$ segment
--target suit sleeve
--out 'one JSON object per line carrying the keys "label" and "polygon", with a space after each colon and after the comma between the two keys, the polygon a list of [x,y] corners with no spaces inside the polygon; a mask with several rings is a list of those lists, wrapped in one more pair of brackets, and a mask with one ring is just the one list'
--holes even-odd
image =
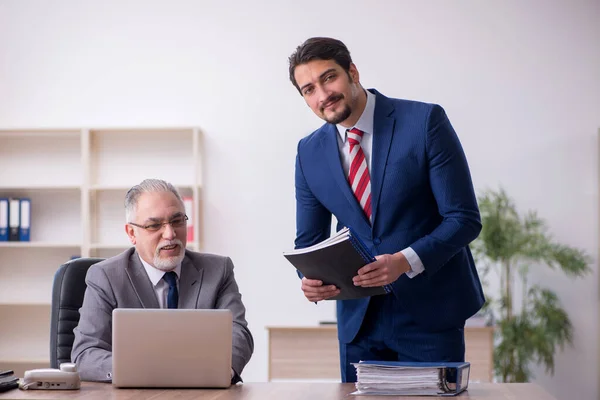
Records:
{"label": "suit sleeve", "polygon": [[296,249],[308,247],[324,240],[329,237],[331,229],[331,214],[320,202],[313,194],[307,182],[303,171],[300,152],[301,150],[299,145],[296,159],[295,172],[296,210],[296,232],[295,247]]}
{"label": "suit sleeve", "polygon": [[95,381],[110,382],[112,370],[112,311],[116,306],[116,302],[104,270],[91,266],[86,276],[87,288],[84,295],[84,300],[80,312],[79,324],[74,330],[75,337],[71,355],[72,362],[76,363],[77,369],[82,380],[89,381]]}
{"label": "suit sleeve", "polygon": [[419,239],[410,246],[418,255],[429,275],[436,273],[446,262],[477,237],[481,229],[480,215],[466,158],[459,140],[442,107],[435,105],[428,116],[428,126],[426,142],[426,150],[429,166],[430,186],[437,203],[439,213],[442,217],[441,223],[429,234]]}
{"label": "suit sleeve", "polygon": [[[305,178],[302,166],[300,154],[300,143],[298,149],[298,153],[296,157],[295,174],[296,208],[296,230],[295,249],[299,249],[308,247],[318,243],[328,238],[331,230],[331,214],[319,201],[314,195],[309,187]],[[303,278],[302,273],[297,270],[298,277]]]}
{"label": "suit sleeve", "polygon": [[234,266],[232,260],[227,257],[224,270],[223,283],[220,289],[216,303],[215,308],[220,309],[227,309],[231,310],[233,318],[233,337],[232,360],[232,367],[234,371],[233,384],[241,380],[240,376],[243,369],[250,359],[254,349],[254,342],[245,317],[246,310],[242,302],[241,295],[233,273]]}

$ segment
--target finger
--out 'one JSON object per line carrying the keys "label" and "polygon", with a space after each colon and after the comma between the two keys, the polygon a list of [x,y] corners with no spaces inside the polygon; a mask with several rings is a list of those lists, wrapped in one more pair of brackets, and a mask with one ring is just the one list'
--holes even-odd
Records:
{"label": "finger", "polygon": [[321,294],[333,291],[337,289],[335,285],[319,286],[318,287],[312,286],[308,286],[302,285],[302,290],[306,293],[308,293]]}
{"label": "finger", "polygon": [[374,270],[362,275],[357,275],[353,277],[353,281],[355,284],[359,284],[367,280],[377,279],[383,275],[386,275],[388,271],[384,268],[379,268],[375,270]]}
{"label": "finger", "polygon": [[329,286],[315,287],[309,286],[305,288],[302,288],[302,289],[306,295],[307,294],[319,296],[323,296],[334,292],[339,289],[333,285],[327,285]]}
{"label": "finger", "polygon": [[327,295],[323,296],[323,298],[324,300],[338,295],[340,294],[340,290],[338,289],[335,290],[335,291]]}
{"label": "finger", "polygon": [[382,263],[383,262],[375,261],[364,266],[358,270],[358,274],[361,275],[363,275],[380,268]]}
{"label": "finger", "polygon": [[390,282],[387,283],[388,277],[387,275],[383,275],[372,279],[365,279],[361,280],[357,286],[366,287],[373,287],[382,286]]}
{"label": "finger", "polygon": [[305,285],[316,287],[324,285],[322,284],[324,283],[320,280],[315,280],[304,277],[303,279],[302,277],[302,284]]}
{"label": "finger", "polygon": [[340,293],[340,289],[337,289],[333,291],[328,293],[315,295],[316,294],[310,294],[306,295],[306,297],[309,301],[313,302],[317,302],[323,300],[336,296]]}

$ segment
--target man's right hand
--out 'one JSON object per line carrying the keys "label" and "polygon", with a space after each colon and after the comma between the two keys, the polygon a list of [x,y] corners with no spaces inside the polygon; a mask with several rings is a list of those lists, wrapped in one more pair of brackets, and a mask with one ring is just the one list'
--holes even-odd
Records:
{"label": "man's right hand", "polygon": [[323,282],[319,280],[313,280],[303,277],[301,287],[307,299],[312,302],[316,302],[330,298],[339,294],[340,290],[334,285],[323,286]]}

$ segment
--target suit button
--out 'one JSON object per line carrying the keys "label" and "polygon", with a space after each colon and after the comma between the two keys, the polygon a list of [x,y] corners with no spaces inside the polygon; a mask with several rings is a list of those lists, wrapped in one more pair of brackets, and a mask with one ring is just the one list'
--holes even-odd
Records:
{"label": "suit button", "polygon": [[379,245],[381,243],[381,239],[377,237],[373,239],[373,243],[376,245]]}

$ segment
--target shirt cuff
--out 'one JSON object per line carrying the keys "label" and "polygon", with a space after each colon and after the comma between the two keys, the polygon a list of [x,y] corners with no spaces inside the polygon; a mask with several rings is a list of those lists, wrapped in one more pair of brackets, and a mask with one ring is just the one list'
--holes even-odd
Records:
{"label": "shirt cuff", "polygon": [[405,257],[410,265],[411,270],[406,272],[406,275],[411,279],[413,278],[425,270],[424,266],[420,258],[414,250],[410,247],[409,247],[401,251],[401,252]]}

